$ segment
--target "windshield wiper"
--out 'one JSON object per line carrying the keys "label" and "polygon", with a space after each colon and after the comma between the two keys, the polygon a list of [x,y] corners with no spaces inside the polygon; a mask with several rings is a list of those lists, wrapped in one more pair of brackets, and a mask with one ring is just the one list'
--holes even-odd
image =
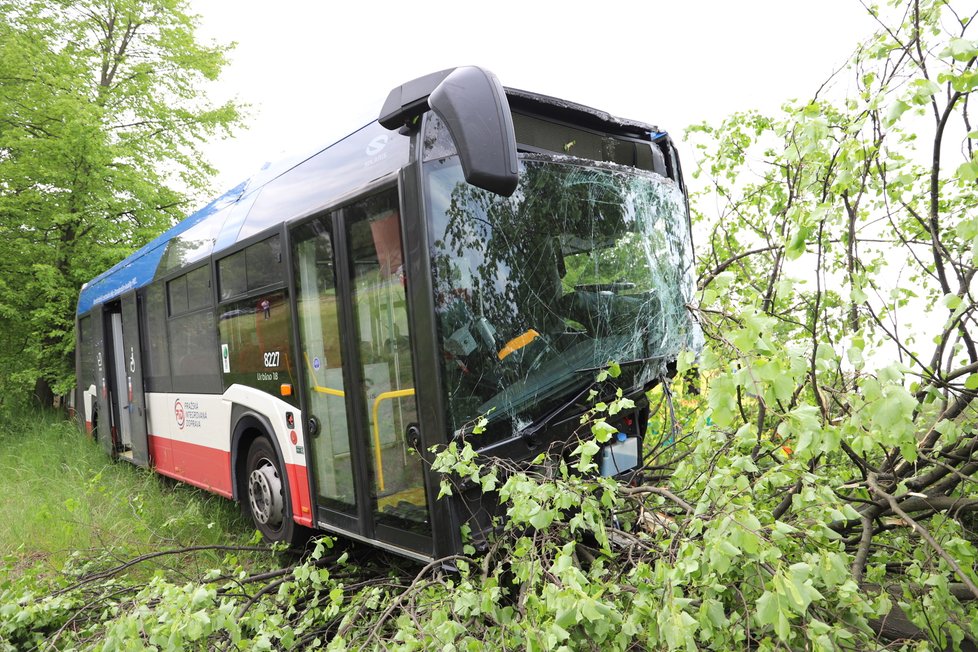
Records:
{"label": "windshield wiper", "polygon": [[658,359],[662,356],[648,356],[650,357],[637,358],[622,362],[614,363],[610,362],[604,365],[588,368],[583,368],[575,370],[576,373],[603,371],[609,368],[611,364],[617,364],[619,368],[630,366],[637,364],[650,362]]}
{"label": "windshield wiper", "polygon": [[594,380],[592,379],[584,385],[580,391],[573,395],[570,399],[544,415],[535,420],[520,433],[520,437],[531,437],[548,425],[558,416],[575,404],[591,389],[594,384]]}
{"label": "windshield wiper", "polygon": [[595,382],[592,378],[584,384],[580,390],[575,393],[571,398],[532,422],[518,433],[509,438],[495,442],[479,450],[480,454],[490,454],[493,449],[505,446],[518,438],[523,439],[532,437],[552,422],[569,408],[581,400],[593,386]]}

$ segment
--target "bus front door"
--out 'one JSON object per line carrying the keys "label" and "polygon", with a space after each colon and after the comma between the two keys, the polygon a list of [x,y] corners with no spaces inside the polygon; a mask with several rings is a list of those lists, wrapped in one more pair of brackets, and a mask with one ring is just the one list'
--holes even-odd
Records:
{"label": "bus front door", "polygon": [[293,235],[299,331],[306,382],[304,391],[311,455],[307,454],[323,521],[377,541],[431,555],[431,530],[423,463],[417,450],[420,438],[414,392],[415,384],[410,348],[397,189],[392,188],[373,194],[342,209],[297,227]]}

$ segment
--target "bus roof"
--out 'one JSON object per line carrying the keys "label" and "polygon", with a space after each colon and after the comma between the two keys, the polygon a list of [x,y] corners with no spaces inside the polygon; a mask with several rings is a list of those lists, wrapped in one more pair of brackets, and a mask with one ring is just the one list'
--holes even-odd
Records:
{"label": "bus roof", "polygon": [[[143,287],[172,271],[191,265],[275,225],[321,210],[350,188],[379,178],[407,164],[409,157],[409,137],[375,121],[325,147],[319,147],[308,153],[263,166],[259,172],[218,197],[82,287],[77,308],[77,315],[83,315],[95,306],[112,300],[127,292]],[[519,112],[542,113],[553,119],[603,131],[610,131],[649,141],[667,140],[668,136],[653,125],[621,119],[601,111],[567,101],[506,87],[505,93],[512,109]]]}
{"label": "bus roof", "polygon": [[[85,314],[96,305],[107,302],[129,291],[146,286],[156,278],[173,270],[202,260],[211,254],[225,249],[277,223],[291,219],[316,208],[330,194],[329,190],[349,182],[349,177],[357,175],[376,179],[407,162],[407,150],[404,146],[403,156],[384,157],[374,162],[387,164],[368,165],[395,135],[374,122],[328,146],[316,148],[311,154],[295,156],[262,167],[260,171],[210,202],[111,268],[84,285],[80,293],[77,314]],[[316,185],[299,183],[299,178],[318,177]],[[337,170],[328,178],[321,177],[324,168]]]}

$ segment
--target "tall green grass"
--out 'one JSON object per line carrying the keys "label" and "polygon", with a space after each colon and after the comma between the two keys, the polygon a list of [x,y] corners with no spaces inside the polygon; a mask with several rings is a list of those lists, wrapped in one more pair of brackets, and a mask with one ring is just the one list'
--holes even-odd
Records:
{"label": "tall green grass", "polygon": [[86,557],[108,552],[114,556],[135,555],[154,550],[202,545],[247,543],[254,531],[233,502],[172,481],[123,461],[112,462],[99,446],[64,417],[53,413],[37,412],[0,416],[0,555],[6,562],[7,572],[42,565],[58,571],[67,559],[80,552]]}

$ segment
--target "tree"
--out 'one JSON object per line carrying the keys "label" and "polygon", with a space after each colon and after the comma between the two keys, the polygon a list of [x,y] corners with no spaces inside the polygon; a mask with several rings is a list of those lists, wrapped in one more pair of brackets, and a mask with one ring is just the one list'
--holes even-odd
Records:
{"label": "tree", "polygon": [[74,306],[82,283],[111,266],[182,217],[193,194],[205,188],[211,169],[200,155],[199,146],[208,137],[227,132],[240,121],[239,107],[230,102],[214,106],[199,94],[204,83],[216,79],[226,61],[227,46],[202,45],[195,38],[196,21],[182,0],[86,0],[82,2],[0,1],[0,237],[0,393],[6,401],[25,397],[31,387],[49,402],[52,392],[63,393],[73,384]]}
{"label": "tree", "polygon": [[[733,116],[718,127],[697,129],[714,195],[724,207],[719,219],[699,211],[696,221],[708,227],[709,254],[700,277],[703,321],[712,344],[704,358],[712,386],[709,409],[713,443],[733,452],[749,446],[751,471],[754,500],[766,495],[774,522],[819,529],[812,509],[836,514],[823,524],[829,537],[840,536],[852,582],[889,587],[919,630],[913,633],[939,645],[978,644],[975,621],[978,580],[975,571],[978,446],[976,398],[978,367],[975,275],[978,270],[978,166],[968,108],[971,93],[978,85],[978,43],[970,33],[972,16],[958,14],[954,3],[913,0],[868,10],[879,20],[881,31],[857,50],[847,71],[854,92],[838,101],[826,84],[811,101],[786,105],[783,116],[773,118],[751,113]],[[777,617],[768,600],[757,613],[762,621]],[[790,627],[776,631],[783,641],[795,640]]]}

